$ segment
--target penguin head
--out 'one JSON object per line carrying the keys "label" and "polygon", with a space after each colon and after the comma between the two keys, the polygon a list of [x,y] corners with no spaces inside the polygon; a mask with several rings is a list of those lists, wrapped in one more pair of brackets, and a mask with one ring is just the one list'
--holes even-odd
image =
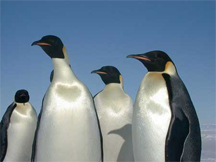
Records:
{"label": "penguin head", "polygon": [[142,54],[138,54],[128,55],[127,58],[133,58],[137,59],[142,62],[149,72],[160,72],[164,71],[166,66],[167,62],[171,62],[173,63],[169,56],[164,52],[162,51],[152,51]]}
{"label": "penguin head", "polygon": [[101,69],[95,70],[90,73],[95,73],[100,75],[101,78],[106,85],[110,83],[120,83],[122,82],[122,78],[121,74],[117,68],[113,66],[103,66]]}
{"label": "penguin head", "polygon": [[25,103],[29,101],[29,97],[30,98],[27,90],[21,89],[22,90],[18,90],[15,95],[15,102],[20,103]]}
{"label": "penguin head", "polygon": [[41,39],[32,43],[32,47],[34,45],[39,45],[46,53],[48,55],[52,58],[59,58],[63,59],[65,58],[63,50],[64,45],[63,44],[61,40],[61,39],[56,36],[50,35],[48,35],[41,38]]}

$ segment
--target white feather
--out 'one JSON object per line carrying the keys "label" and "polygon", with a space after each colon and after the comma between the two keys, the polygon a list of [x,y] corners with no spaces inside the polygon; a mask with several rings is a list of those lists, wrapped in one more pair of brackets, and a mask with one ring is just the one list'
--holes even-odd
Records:
{"label": "white feather", "polygon": [[[106,85],[105,89],[98,94],[94,99],[99,118],[103,137],[103,141],[104,161],[115,161],[119,160],[124,161],[133,161],[132,139],[131,128],[132,117],[133,105],[132,99],[124,92],[121,84],[113,83]],[[113,132],[118,130],[118,133]]]}
{"label": "white feather", "polygon": [[4,162],[26,162],[30,162],[31,158],[33,140],[37,122],[37,115],[35,110],[29,102],[28,102],[24,104],[22,103],[16,103],[17,106],[16,106],[11,115],[9,127],[7,131],[7,137],[8,143],[6,155],[4,159]]}
{"label": "white feather", "polygon": [[99,130],[94,106],[93,102],[92,97],[89,91],[76,77],[73,73],[67,62],[63,59],[58,59],[53,59],[54,69],[54,77],[52,82],[46,93],[43,104],[43,111],[40,125],[38,133],[37,141],[36,160],[39,161],[101,161],[101,148]]}

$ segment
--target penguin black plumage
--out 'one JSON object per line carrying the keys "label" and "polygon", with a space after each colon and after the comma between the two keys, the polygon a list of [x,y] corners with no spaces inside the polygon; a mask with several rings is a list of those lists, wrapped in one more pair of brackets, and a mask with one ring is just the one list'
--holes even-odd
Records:
{"label": "penguin black plumage", "polygon": [[166,53],[161,51],[153,51],[143,54],[129,55],[128,58],[135,58],[142,62],[149,72],[145,76],[141,84],[135,101],[132,126],[133,141],[135,161],[179,161],[183,162],[190,161],[200,161],[201,151],[201,137],[199,121],[189,94],[184,84],[178,74],[174,63]]}
{"label": "penguin black plumage", "polygon": [[0,133],[0,161],[15,161],[13,162],[22,161],[30,161],[31,159],[31,150],[33,142],[35,129],[36,129],[37,119],[37,115],[35,110],[32,106],[29,101],[29,96],[28,91],[21,89],[23,90],[18,90],[15,95],[15,100],[7,109],[1,120]]}

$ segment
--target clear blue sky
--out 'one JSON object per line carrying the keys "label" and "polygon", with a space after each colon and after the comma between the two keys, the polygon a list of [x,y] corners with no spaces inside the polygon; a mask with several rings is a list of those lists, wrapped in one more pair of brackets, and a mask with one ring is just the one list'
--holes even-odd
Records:
{"label": "clear blue sky", "polygon": [[63,2],[14,2],[1,2],[1,106],[1,116],[12,101],[17,90],[23,88],[28,90],[31,98],[30,101],[39,113],[42,99],[49,85],[49,78],[52,67],[51,59],[38,47],[31,47],[32,42],[41,38],[42,36],[51,34],[59,36],[64,43],[67,49],[72,67],[78,77],[90,90],[93,96],[105,86],[99,76],[90,74],[91,71],[99,68],[105,65],[114,65],[119,69],[123,76],[125,90],[134,100],[141,81],[147,70],[141,63],[136,60],[125,58],[128,54],[149,52],[151,50],[162,50],[168,53],[175,63],[180,76],[184,82],[190,94],[201,122],[202,123],[215,123],[215,2],[173,2],[169,1],[165,2],[161,2],[157,1],[151,2],[146,1],[142,2]]}

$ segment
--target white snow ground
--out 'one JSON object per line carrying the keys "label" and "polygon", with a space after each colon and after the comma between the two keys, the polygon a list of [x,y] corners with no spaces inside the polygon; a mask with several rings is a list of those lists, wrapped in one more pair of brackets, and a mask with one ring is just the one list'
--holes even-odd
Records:
{"label": "white snow ground", "polygon": [[216,162],[216,124],[203,124],[205,125],[201,125],[202,141],[202,154],[201,158],[202,160],[200,161],[205,162]]}

